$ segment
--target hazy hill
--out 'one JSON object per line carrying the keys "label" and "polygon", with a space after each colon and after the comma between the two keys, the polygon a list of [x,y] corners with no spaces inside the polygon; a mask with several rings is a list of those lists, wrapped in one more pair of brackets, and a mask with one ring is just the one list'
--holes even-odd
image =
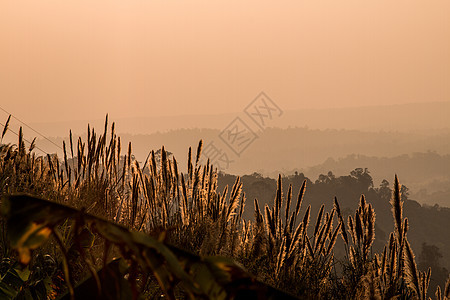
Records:
{"label": "hazy hill", "polygon": [[[212,140],[216,146],[229,155],[232,162],[226,172],[232,174],[246,174],[257,172],[274,177],[279,173],[292,175],[295,170],[303,172],[312,178],[332,170],[336,174],[346,174],[356,167],[369,168],[372,172],[377,186],[382,179],[391,177],[397,173],[411,190],[412,195],[421,194],[427,203],[449,206],[450,199],[446,200],[449,178],[450,131],[445,130],[433,133],[379,132],[368,132],[352,130],[316,130],[305,128],[291,128],[285,129],[267,128],[238,158],[224,143],[219,137],[220,131],[215,129],[179,129],[145,135],[137,134],[121,134],[122,145],[126,146],[131,140],[134,153],[138,161],[143,162],[151,150],[158,150],[163,144],[166,149],[174,154],[180,164],[180,168],[184,171],[187,161],[187,151],[189,147],[196,148],[199,140],[203,139],[205,148]],[[62,138],[52,140],[58,145],[62,145]]]}
{"label": "hazy hill", "polygon": [[147,135],[133,135],[125,134],[121,135],[123,142],[131,141],[133,145],[133,150],[138,160],[144,160],[150,149],[158,149],[163,145],[177,157],[180,162],[186,159],[187,149],[191,146],[196,147],[199,140],[203,139],[205,145],[212,141],[234,160],[227,171],[231,173],[242,174],[256,171],[260,172],[281,171],[290,171],[295,167],[302,168],[311,167],[322,163],[330,157],[337,159],[354,153],[379,157],[391,157],[418,152],[426,152],[431,150],[441,155],[450,154],[450,132],[438,133],[432,135],[408,133],[378,132],[374,133],[344,130],[313,130],[305,128],[292,128],[288,129],[268,128],[238,157],[219,139],[220,130],[204,129],[183,129]]}
{"label": "hazy hill", "polygon": [[276,125],[277,127],[298,126],[308,126],[309,128],[324,129],[348,129],[368,131],[402,131],[409,132],[414,131],[418,132],[446,128],[450,128],[450,102],[436,102],[434,103],[417,103],[382,106],[374,106],[356,107],[300,110],[288,111],[281,117]]}
{"label": "hazy hill", "polygon": [[[345,174],[357,167],[368,167],[373,173],[375,184],[397,172],[403,179],[404,184],[410,187],[412,196],[418,195],[427,203],[445,205],[449,205],[449,172],[448,154],[450,154],[450,102],[437,102],[428,104],[421,103],[400,105],[308,110],[286,110],[281,117],[273,120],[270,128],[265,129],[253,143],[238,157],[219,138],[220,132],[237,116],[242,117],[246,122],[250,122],[244,113],[188,116],[141,117],[124,119],[109,119],[116,122],[116,130],[121,137],[123,146],[131,141],[133,146],[133,151],[139,161],[144,161],[150,150],[157,150],[163,145],[176,156],[182,167],[186,165],[187,149],[191,146],[196,147],[199,140],[203,138],[205,146],[212,142],[224,152],[228,154],[232,162],[225,171],[232,174],[248,174],[256,171],[265,175],[275,176],[279,173],[292,174],[295,169],[313,177],[332,171],[336,174]],[[83,135],[86,131],[88,121],[30,124],[34,128],[45,135],[67,137],[70,128],[75,135]],[[38,136],[37,146],[47,152],[61,154],[62,149]],[[25,127],[24,133],[26,138],[31,141],[37,134]],[[102,131],[104,120],[94,120],[90,125]],[[62,138],[50,138],[57,145],[62,145]],[[10,128],[14,130],[18,126],[13,119]],[[5,138],[15,142],[16,136],[10,135]],[[429,150],[435,154],[427,154]]]}
{"label": "hazy hill", "polygon": [[[450,112],[450,102],[436,102],[432,103],[417,103],[394,105],[316,109],[300,109],[292,110],[281,108],[284,112],[281,116],[271,121],[270,125],[278,128],[299,127],[306,127],[316,129],[339,129],[373,131],[403,131],[408,132],[412,131],[421,132],[450,128],[450,121],[448,117]],[[119,133],[145,134],[184,128],[196,128],[223,129],[236,117],[245,115],[241,110],[234,113],[218,113],[207,115],[164,115],[161,111],[159,116],[142,116],[142,112],[137,112],[137,116],[132,118],[118,118],[113,115],[109,116],[118,124],[117,128]],[[78,134],[85,132],[87,122],[101,128],[104,121],[102,115],[96,120],[84,120],[81,116],[79,121],[52,122],[50,120],[28,124],[47,136],[66,136],[69,129]],[[242,110],[248,104],[243,103]]]}
{"label": "hazy hill", "polygon": [[[337,176],[348,174],[352,170],[358,167],[368,168],[370,171],[375,183],[379,183],[384,179],[389,179],[395,173],[402,178],[402,182],[410,189],[410,196],[414,199],[420,199],[421,202],[431,205],[437,204],[441,206],[450,206],[450,155],[440,155],[434,151],[408,154],[391,157],[371,157],[364,155],[357,155],[353,154],[342,158],[336,159],[330,158],[320,165],[292,170],[291,175],[295,171],[302,172],[312,178],[316,178],[321,174],[327,174],[330,170]],[[277,176],[277,172],[272,172],[271,177]]]}

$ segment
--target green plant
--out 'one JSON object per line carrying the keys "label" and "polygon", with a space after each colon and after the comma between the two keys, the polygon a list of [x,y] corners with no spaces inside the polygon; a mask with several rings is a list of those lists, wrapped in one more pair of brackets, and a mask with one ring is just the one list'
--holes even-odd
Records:
{"label": "green plant", "polygon": [[37,256],[31,270],[29,266],[23,266],[18,263],[12,263],[10,259],[4,258],[1,263],[2,267],[0,282],[0,299],[53,299],[56,294],[52,278],[56,272],[56,262],[51,256],[46,255],[44,256]]}
{"label": "green plant", "polygon": [[[183,292],[191,298],[204,297],[212,299],[227,299],[242,294],[260,294],[278,296],[282,293],[260,283],[255,280],[232,260],[224,257],[200,257],[164,243],[143,233],[130,231],[126,228],[108,221],[69,207],[37,198],[24,195],[16,195],[5,198],[3,202],[3,212],[7,217],[9,236],[13,248],[18,250],[20,262],[26,266],[31,260],[31,251],[37,249],[52,235],[57,241],[63,256],[63,268],[70,295],[75,296],[68,264],[67,254],[68,250],[61,241],[57,226],[68,218],[73,220],[75,228],[89,228],[103,238],[109,246],[116,246],[129,266],[128,278],[129,290],[134,299],[138,298],[143,287],[138,282],[138,278],[147,278],[152,274],[157,280],[165,295],[170,299],[175,299],[175,290],[180,284]],[[102,286],[99,274],[91,267],[91,275],[97,284],[99,296],[111,298],[122,294],[108,295],[108,289]],[[84,242],[81,230],[74,230],[75,243],[80,244]],[[92,262],[79,246],[82,260],[90,266]],[[106,268],[108,259],[108,246],[104,253],[103,268]],[[121,279],[122,270],[117,280]]]}

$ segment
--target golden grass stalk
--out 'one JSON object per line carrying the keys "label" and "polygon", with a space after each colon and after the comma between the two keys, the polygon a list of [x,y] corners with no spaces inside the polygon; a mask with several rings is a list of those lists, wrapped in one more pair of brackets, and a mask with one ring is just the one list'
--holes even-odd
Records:
{"label": "golden grass stalk", "polygon": [[276,226],[275,222],[273,218],[271,209],[270,209],[266,204],[265,209],[266,228],[268,236],[275,236],[276,234]]}
{"label": "golden grass stalk", "polygon": [[279,276],[282,267],[283,267],[286,256],[286,238],[285,236],[282,240],[277,258],[275,270],[275,276]]}
{"label": "golden grass stalk", "polygon": [[257,224],[262,224],[263,220],[262,214],[261,214],[258,201],[255,197],[254,201],[255,213],[255,219]]}
{"label": "golden grass stalk", "polygon": [[290,230],[289,224],[289,220],[290,206],[292,198],[292,184],[290,184],[288,189],[286,205],[285,212],[285,232]]}
{"label": "golden grass stalk", "polygon": [[372,208],[371,204],[369,204],[367,211],[367,227],[366,234],[364,240],[364,254],[366,257],[372,245],[375,238],[375,214]]}
{"label": "golden grass stalk", "polygon": [[[395,274],[397,266],[397,242],[396,244],[395,242],[390,244],[390,255],[389,274],[389,279],[392,280],[394,274]],[[392,235],[391,236],[392,238]]]}
{"label": "golden grass stalk", "polygon": [[305,213],[302,223],[303,223],[304,232],[306,235],[307,228],[309,223],[310,215],[311,206],[309,205]]}
{"label": "golden grass stalk", "polygon": [[401,199],[401,186],[398,179],[397,175],[395,175],[394,189],[393,192],[391,200],[392,210],[395,222],[396,233],[399,246],[400,245],[402,245],[403,232],[402,223],[402,215],[403,203]]}
{"label": "golden grass stalk", "polygon": [[381,264],[381,268],[380,272],[381,274],[385,274],[386,273],[387,257],[387,249],[385,245],[384,247],[383,254],[381,260],[382,258]]}
{"label": "golden grass stalk", "polygon": [[336,242],[337,235],[339,232],[342,225],[342,222],[339,222],[332,236],[326,252],[326,255],[329,255],[331,252]]}
{"label": "golden grass stalk", "polygon": [[320,251],[317,251],[321,245],[322,243],[323,245],[322,236],[324,241],[326,239],[326,235],[324,235],[325,230],[326,228],[326,224],[324,224],[319,231],[319,233],[318,234],[314,236],[314,253],[320,253]]}
{"label": "golden grass stalk", "polygon": [[360,244],[361,245],[363,237],[363,230],[361,218],[361,215],[357,212],[355,215],[355,231],[357,240],[358,248]]}
{"label": "golden grass stalk", "polygon": [[226,216],[226,221],[229,222],[234,215],[235,211],[239,204],[239,198],[241,194],[242,190],[242,184],[240,181],[240,177],[237,177],[237,178],[233,187],[229,204]]}
{"label": "golden grass stalk", "polygon": [[312,259],[313,261],[315,257],[314,252],[309,239],[306,235],[305,237],[305,242],[307,246],[307,248],[309,252]]}
{"label": "golden grass stalk", "polygon": [[354,228],[354,224],[353,219],[351,215],[350,216],[349,214],[348,219],[349,232],[352,238],[353,244],[355,244],[357,243],[356,234]]}
{"label": "golden grass stalk", "polygon": [[277,184],[277,189],[276,196],[274,200],[274,209],[273,216],[274,222],[276,225],[276,231],[274,232],[278,232],[281,228],[278,227],[279,223],[281,206],[282,204],[282,183],[281,174],[279,174]]}
{"label": "golden grass stalk", "polygon": [[196,167],[198,164],[200,159],[203,146],[203,140],[200,140],[199,143],[197,150],[196,161]]}
{"label": "golden grass stalk", "polygon": [[419,298],[422,293],[421,292],[421,287],[419,283],[419,274],[415,260],[415,257],[408,241],[405,241],[405,248],[406,248],[404,252],[406,257],[404,258],[405,262],[405,269],[404,274],[406,282],[412,287],[416,294]]}
{"label": "golden grass stalk", "polygon": [[10,114],[4,126],[1,137],[0,142],[1,143],[9,127],[10,119],[11,119],[11,115]]}
{"label": "golden grass stalk", "polygon": [[317,217],[317,218],[314,231],[314,236],[316,236],[320,227],[323,213],[324,211],[324,204],[322,204],[318,214]]}
{"label": "golden grass stalk", "polygon": [[348,238],[343,217],[341,213],[340,207],[338,203],[337,197],[334,197],[334,204],[341,226],[341,235],[347,247],[348,247]]}
{"label": "golden grass stalk", "polygon": [[289,222],[290,231],[292,232],[293,229],[295,225],[297,217],[299,213],[302,202],[304,195],[306,187],[306,180],[304,180],[298,194],[296,206],[295,211],[292,215]]}

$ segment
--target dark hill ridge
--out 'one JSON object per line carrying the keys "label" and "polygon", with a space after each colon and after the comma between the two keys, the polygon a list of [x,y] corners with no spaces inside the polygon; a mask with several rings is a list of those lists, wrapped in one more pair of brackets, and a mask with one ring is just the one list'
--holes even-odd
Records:
{"label": "dark hill ridge", "polygon": [[[383,179],[391,177],[394,172],[402,178],[402,182],[410,189],[411,198],[420,199],[421,203],[425,203],[431,205],[437,204],[441,206],[450,206],[450,154],[440,155],[435,152],[425,152],[407,154],[391,157],[378,157],[352,154],[338,159],[329,158],[322,164],[308,168],[298,168],[286,173],[302,172],[311,178],[315,178],[332,170],[335,175],[343,175],[347,174],[356,167],[361,166],[367,167],[371,171],[371,175],[375,183],[381,183]],[[268,176],[275,177],[280,172],[271,172]]]}

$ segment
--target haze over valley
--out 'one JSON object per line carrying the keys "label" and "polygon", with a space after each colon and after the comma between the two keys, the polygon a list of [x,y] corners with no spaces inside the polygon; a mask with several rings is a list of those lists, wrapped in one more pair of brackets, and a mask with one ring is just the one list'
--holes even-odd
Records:
{"label": "haze over valley", "polygon": [[[291,175],[298,171],[313,179],[330,171],[337,175],[345,175],[355,168],[368,168],[376,186],[384,179],[391,180],[394,174],[398,174],[402,181],[410,190],[410,197],[422,203],[430,205],[450,206],[450,120],[447,116],[450,109],[450,102],[436,102],[381,106],[319,109],[315,110],[290,110],[283,112],[281,117],[273,119],[270,127],[263,130],[256,128],[250,119],[246,119],[243,113],[215,115],[145,117],[111,120],[116,122],[116,129],[124,145],[131,141],[135,158],[143,164],[151,150],[158,150],[162,145],[177,158],[181,170],[185,170],[188,147],[196,147],[199,140],[203,139],[205,145],[211,142],[216,143],[234,161],[221,170],[226,173],[240,175],[251,174],[255,172],[274,178],[279,174]],[[69,128],[75,136],[85,136],[87,121],[53,123],[35,123],[29,124],[40,133],[51,133],[60,136],[44,139],[31,130],[24,130],[26,136],[31,142],[33,135],[38,137],[37,144],[41,149],[62,154],[62,149],[55,146],[67,140]],[[238,158],[218,136],[221,132],[236,116],[242,117],[259,136]],[[90,125],[98,130],[103,127],[104,120],[93,120]],[[18,120],[12,120],[12,128],[20,126]],[[14,140],[15,136],[11,135],[6,137]]]}

